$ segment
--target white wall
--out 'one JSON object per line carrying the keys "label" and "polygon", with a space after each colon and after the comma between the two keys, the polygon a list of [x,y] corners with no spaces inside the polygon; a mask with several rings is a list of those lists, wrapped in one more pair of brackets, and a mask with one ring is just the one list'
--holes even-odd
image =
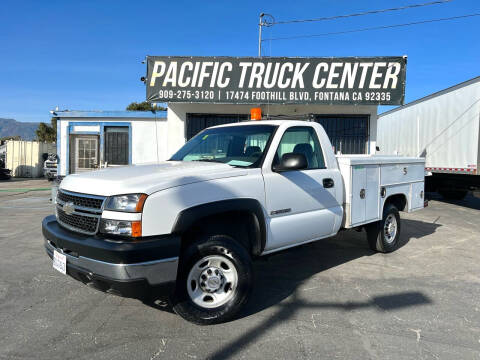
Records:
{"label": "white wall", "polygon": [[[257,105],[238,105],[216,104],[198,104],[170,103],[168,107],[168,141],[167,156],[171,156],[181,146],[186,142],[186,121],[187,113],[237,114],[250,114],[250,109]],[[341,115],[360,114],[370,116],[370,136],[369,153],[375,153],[377,128],[377,106],[360,106],[338,105],[261,105],[263,115],[294,115],[296,116],[304,114],[337,114]]]}
{"label": "white wall", "polygon": [[[66,175],[66,167],[68,162],[67,155],[66,157],[67,152],[68,140],[69,142],[67,131],[69,122],[66,120],[58,119],[57,122],[57,153],[60,159],[59,165],[57,161],[57,175]],[[58,138],[58,135],[60,135],[60,138]]]}
{"label": "white wall", "polygon": [[[150,163],[167,159],[167,144],[168,140],[167,131],[167,122],[165,118],[103,118],[87,117],[85,118],[59,118],[57,125],[60,130],[60,143],[59,147],[60,159],[60,175],[66,175],[66,169],[69,158],[69,154],[67,154],[67,145],[69,141],[68,128],[70,123],[92,123],[92,125],[87,125],[75,126],[76,131],[100,132],[100,127],[95,123],[108,123],[110,122],[130,124],[132,133],[132,164]],[[70,152],[72,147],[70,143]]]}
{"label": "white wall", "polygon": [[166,155],[166,119],[143,119],[139,120],[131,120],[132,132],[132,163],[135,164],[149,163],[164,160]]}

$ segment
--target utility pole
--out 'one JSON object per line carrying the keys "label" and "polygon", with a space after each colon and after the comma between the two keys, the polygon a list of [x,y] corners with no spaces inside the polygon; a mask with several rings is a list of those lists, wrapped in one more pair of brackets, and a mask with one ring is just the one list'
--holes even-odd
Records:
{"label": "utility pole", "polygon": [[264,26],[267,27],[273,26],[275,24],[275,20],[273,16],[269,14],[264,13],[260,13],[259,18],[259,27],[258,48],[258,57],[261,57],[262,43],[262,29]]}
{"label": "utility pole", "polygon": [[259,30],[258,47],[258,57],[261,57],[261,53],[262,39],[262,26],[264,25],[263,22],[263,18],[265,14],[264,13],[260,13],[259,20]]}

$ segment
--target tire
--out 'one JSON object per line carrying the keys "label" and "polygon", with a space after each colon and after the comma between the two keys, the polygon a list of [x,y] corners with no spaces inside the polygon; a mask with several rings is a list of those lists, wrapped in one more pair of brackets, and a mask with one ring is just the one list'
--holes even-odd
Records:
{"label": "tire", "polygon": [[366,228],[367,232],[367,237],[369,245],[372,250],[384,253],[392,252],[398,249],[400,245],[400,241],[399,241],[401,229],[400,216],[397,208],[392,204],[386,204],[384,207],[383,216],[382,220],[368,225]]}
{"label": "tire", "polygon": [[466,190],[439,190],[439,192],[442,196],[444,198],[448,200],[463,200],[467,194],[469,192]]}
{"label": "tire", "polygon": [[186,320],[199,325],[207,325],[225,322],[233,318],[248,300],[253,281],[252,272],[253,274],[251,259],[246,249],[232,238],[225,235],[214,235],[192,244],[183,253],[180,260],[175,292],[172,301],[174,311]]}

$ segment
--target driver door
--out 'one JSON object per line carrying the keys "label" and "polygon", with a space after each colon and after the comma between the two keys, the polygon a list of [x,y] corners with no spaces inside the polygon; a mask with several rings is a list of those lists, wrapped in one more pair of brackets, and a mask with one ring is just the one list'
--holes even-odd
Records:
{"label": "driver door", "polygon": [[308,165],[307,169],[279,172],[272,171],[272,165],[265,169],[264,176],[266,199],[266,207],[268,214],[268,228],[269,234],[265,252],[287,247],[332,235],[334,231],[336,218],[335,212],[339,207],[336,196],[336,186],[342,186],[338,171],[328,169],[325,164],[323,153],[318,137],[314,128],[310,126],[293,126],[285,130],[279,143],[271,165],[277,164],[285,153],[301,153],[306,157]]}

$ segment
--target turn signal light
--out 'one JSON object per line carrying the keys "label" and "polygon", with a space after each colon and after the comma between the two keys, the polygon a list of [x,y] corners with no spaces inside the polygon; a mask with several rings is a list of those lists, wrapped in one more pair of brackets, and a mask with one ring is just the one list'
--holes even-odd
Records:
{"label": "turn signal light", "polygon": [[143,211],[143,207],[146,199],[147,199],[147,195],[145,194],[141,194],[137,203],[136,208],[136,212],[141,212]]}
{"label": "turn signal light", "polygon": [[131,223],[131,236],[134,237],[141,237],[142,235],[142,225],[141,221],[135,221]]}

